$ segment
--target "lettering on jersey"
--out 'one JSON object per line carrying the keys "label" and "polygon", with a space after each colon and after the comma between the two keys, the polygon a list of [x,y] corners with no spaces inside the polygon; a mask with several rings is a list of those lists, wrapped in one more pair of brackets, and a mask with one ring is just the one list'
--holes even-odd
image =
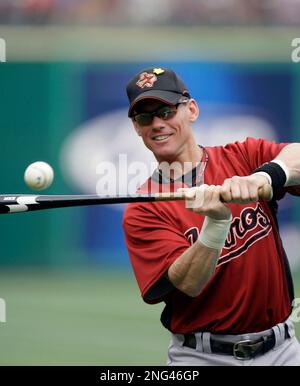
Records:
{"label": "lettering on jersey", "polygon": [[[271,223],[270,219],[259,203],[254,207],[247,207],[243,209],[239,217],[234,217],[231,224],[225,244],[217,265],[217,267],[233,259],[237,258],[250,248],[249,247],[259,240],[267,236],[271,230]],[[185,236],[191,245],[198,239],[200,231],[198,227],[192,227],[185,232]]]}
{"label": "lettering on jersey", "polygon": [[196,240],[198,239],[199,235],[199,229],[196,227],[192,227],[187,230],[184,235],[188,240],[191,246],[192,245],[193,245]]}
{"label": "lettering on jersey", "polygon": [[270,221],[268,217],[264,212],[260,205],[261,204],[257,204],[256,208],[249,207],[244,209],[241,213],[240,217],[236,217],[232,220],[229,232],[225,244],[224,248],[228,249],[234,247],[237,243],[237,239],[243,239],[246,234],[255,228],[259,225],[264,229],[270,226]]}

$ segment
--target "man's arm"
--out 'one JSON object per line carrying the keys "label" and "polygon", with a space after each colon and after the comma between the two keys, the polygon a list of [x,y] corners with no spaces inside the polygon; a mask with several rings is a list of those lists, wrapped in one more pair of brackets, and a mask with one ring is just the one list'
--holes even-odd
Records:
{"label": "man's arm", "polygon": [[[236,202],[240,203],[255,202],[258,200],[258,191],[263,185],[271,183],[273,188],[277,189],[279,187],[296,185],[300,185],[300,143],[293,143],[285,146],[278,154],[275,158],[268,163],[264,164],[254,171],[253,172],[255,173],[248,176],[234,176],[225,180],[221,188],[221,194],[224,200],[228,202]],[[279,161],[277,165],[276,161]]]}
{"label": "man's arm", "polygon": [[[219,257],[223,246],[219,248],[210,248],[203,244],[200,237],[198,241],[184,252],[170,267],[167,274],[169,279],[175,287],[190,296],[197,296],[208,282],[214,272]],[[207,197],[205,202],[200,204],[196,204],[192,210],[197,213],[205,215],[209,218],[219,220],[229,218],[229,208],[220,202],[220,197],[226,201],[245,203],[258,201],[258,190],[266,184],[270,183],[271,179],[264,175],[255,173],[248,176],[234,176],[225,180],[221,187],[212,187],[214,199],[209,201]],[[283,162],[287,170],[287,180],[285,186],[300,185],[300,144],[294,143],[285,146],[274,159]],[[188,197],[188,192],[193,192],[193,189],[186,189],[187,199]],[[226,236],[223,243],[224,244]]]}
{"label": "man's arm", "polygon": [[291,143],[283,148],[278,155],[274,160],[279,160],[283,162],[286,166],[288,170],[289,174],[288,182],[284,185],[287,186],[300,185],[300,143]]}
{"label": "man's arm", "polygon": [[195,242],[192,246],[185,251],[182,255],[178,257],[170,267],[167,274],[168,278],[174,286],[189,296],[194,297],[198,296],[213,274],[220,254],[220,250],[208,248],[199,242]]}
{"label": "man's arm", "polygon": [[219,257],[227,236],[231,220],[231,213],[229,208],[220,201],[220,186],[210,186],[204,185],[200,188],[196,189],[180,189],[185,192],[187,200],[192,200],[192,204],[190,209],[196,213],[207,216],[205,220],[198,240],[173,262],[167,273],[168,278],[174,286],[189,296],[194,297],[198,295],[207,283],[213,274]]}

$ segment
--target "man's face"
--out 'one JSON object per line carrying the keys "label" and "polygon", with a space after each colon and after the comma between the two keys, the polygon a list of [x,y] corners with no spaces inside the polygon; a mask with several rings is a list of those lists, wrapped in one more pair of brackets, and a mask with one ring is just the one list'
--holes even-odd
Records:
{"label": "man's face", "polygon": [[198,108],[196,102],[192,99],[186,103],[175,106],[169,106],[160,101],[151,99],[146,99],[137,104],[136,111],[138,114],[143,113],[152,113],[158,111],[163,112],[165,107],[169,107],[176,113],[166,120],[154,115],[151,123],[142,124],[133,118],[133,123],[137,133],[141,136],[146,147],[152,151],[159,162],[164,161],[171,161],[177,158],[186,148],[193,137],[191,123],[197,119],[198,115]]}

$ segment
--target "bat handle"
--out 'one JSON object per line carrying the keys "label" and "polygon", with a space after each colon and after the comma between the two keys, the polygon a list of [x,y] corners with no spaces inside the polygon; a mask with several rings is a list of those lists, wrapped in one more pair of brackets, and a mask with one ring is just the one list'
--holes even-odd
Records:
{"label": "bat handle", "polygon": [[[155,201],[165,201],[184,200],[185,198],[184,193],[180,192],[164,192],[160,193],[154,193]],[[258,195],[259,199],[261,199],[265,201],[269,201],[272,200],[273,195],[273,191],[271,185],[267,184],[264,184],[258,191]]]}

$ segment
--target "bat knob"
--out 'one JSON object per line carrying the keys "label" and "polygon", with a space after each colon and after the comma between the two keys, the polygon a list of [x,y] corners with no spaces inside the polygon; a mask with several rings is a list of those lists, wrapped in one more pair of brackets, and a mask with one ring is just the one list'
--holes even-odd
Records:
{"label": "bat knob", "polygon": [[271,201],[273,197],[273,190],[271,185],[270,184],[266,184],[259,188],[258,192],[259,198],[264,200],[267,201]]}

